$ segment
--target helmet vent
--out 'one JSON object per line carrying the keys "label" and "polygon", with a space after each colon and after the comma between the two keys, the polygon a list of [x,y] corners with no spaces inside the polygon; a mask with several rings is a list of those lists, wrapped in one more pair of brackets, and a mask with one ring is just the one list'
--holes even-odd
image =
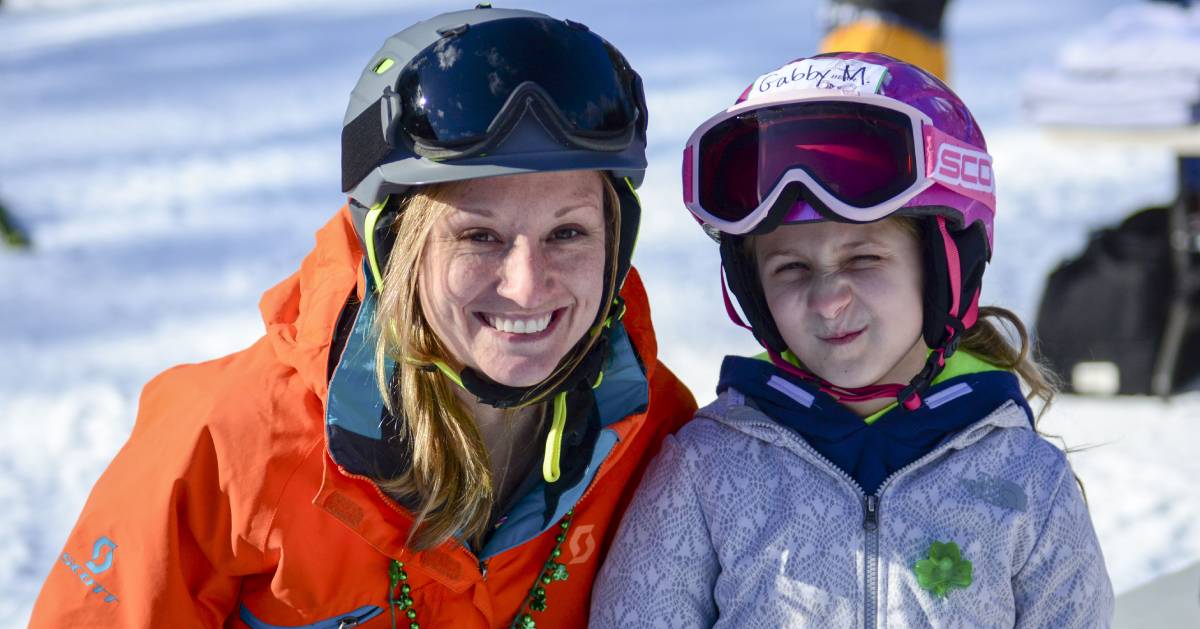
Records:
{"label": "helmet vent", "polygon": [[463,34],[469,29],[469,24],[462,24],[457,26],[440,28],[435,32],[442,37],[455,37]]}
{"label": "helmet vent", "polygon": [[373,72],[376,74],[382,74],[395,65],[395,61],[390,58],[384,58],[377,63],[373,68]]}

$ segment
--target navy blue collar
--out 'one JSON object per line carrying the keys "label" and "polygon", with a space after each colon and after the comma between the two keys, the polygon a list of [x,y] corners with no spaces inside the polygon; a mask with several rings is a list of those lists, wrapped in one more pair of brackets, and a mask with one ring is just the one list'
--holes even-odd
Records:
{"label": "navy blue collar", "polygon": [[717,394],[731,388],[746,396],[747,404],[755,407],[779,424],[796,432],[819,453],[854,479],[867,494],[874,494],[887,477],[931,451],[944,441],[992,412],[1009,400],[1015,400],[1033,418],[1014,373],[1000,370],[964,374],[935,384],[926,392],[922,406],[912,412],[898,406],[880,416],[871,424],[809,382],[799,380],[761,359],[727,356],[722,365]]}

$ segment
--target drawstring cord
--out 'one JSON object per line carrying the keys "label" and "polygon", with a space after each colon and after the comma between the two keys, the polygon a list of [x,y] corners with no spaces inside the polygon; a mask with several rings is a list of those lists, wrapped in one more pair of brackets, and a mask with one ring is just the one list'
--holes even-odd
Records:
{"label": "drawstring cord", "polygon": [[567,416],[567,393],[563,392],[555,396],[553,403],[553,417],[549,433],[546,440],[542,472],[544,480],[548,483],[555,483],[561,476],[560,462],[562,441],[564,435]]}

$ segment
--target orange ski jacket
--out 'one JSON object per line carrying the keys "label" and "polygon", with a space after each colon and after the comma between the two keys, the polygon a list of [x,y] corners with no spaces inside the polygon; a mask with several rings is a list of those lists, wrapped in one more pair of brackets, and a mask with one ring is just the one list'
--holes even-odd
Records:
{"label": "orange ski jacket", "polygon": [[[644,289],[636,272],[631,270],[622,292],[627,314],[613,329],[602,381],[594,391],[595,402],[571,414],[559,482],[541,485],[520,499],[477,554],[455,540],[418,554],[405,547],[413,516],[381,492],[369,475],[396,465],[380,425],[381,400],[374,383],[370,330],[374,304],[362,270],[362,252],[345,208],[317,233],[317,243],[298,272],[265,293],[260,305],[267,333],[249,348],[217,360],[169,369],[145,386],[133,433],[93,489],[35,604],[31,627],[382,627],[509,627],[537,581],[545,590],[545,610],[531,612],[539,627],[585,627],[593,580],[645,467],[665,437],[693,415],[696,407],[690,392],[656,358],[656,343]],[[566,580],[540,578],[555,563],[566,567]],[[394,559],[403,563],[404,581],[389,576]],[[409,609],[388,603],[395,600],[412,599]],[[568,533],[558,542],[564,519],[570,517]]]}

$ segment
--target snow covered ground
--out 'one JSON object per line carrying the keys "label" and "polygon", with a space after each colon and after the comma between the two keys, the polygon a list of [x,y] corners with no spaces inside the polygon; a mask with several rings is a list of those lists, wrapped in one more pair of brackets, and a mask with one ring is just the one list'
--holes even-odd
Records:
{"label": "snow covered ground", "polygon": [[[262,331],[256,308],[259,293],[290,273],[311,245],[313,231],[339,207],[339,132],[347,95],[363,64],[385,36],[418,19],[458,5],[441,2],[274,0],[7,0],[0,14],[0,198],[26,223],[37,245],[29,254],[0,254],[0,620],[20,627],[93,482],[129,433],[142,383],[169,365],[213,357],[246,346]],[[679,150],[692,127],[730,102],[754,76],[816,48],[815,0],[745,0],[737,3],[672,0],[628,0],[569,4],[530,0],[522,5],[583,21],[619,46],[645,77],[651,108],[651,166],[643,191],[646,213],[635,261],[648,284],[663,357],[704,401],[711,398],[721,355],[754,350],[753,340],[725,320],[718,291],[716,250],[684,214],[678,191]],[[957,0],[949,16],[953,82],[987,131],[1000,187],[996,254],[983,301],[1008,305],[1031,320],[1046,271],[1085,242],[1087,229],[1112,221],[1131,209],[1172,197],[1172,156],[1152,148],[1127,149],[1103,145],[1056,146],[1022,121],[1019,108],[1019,76],[1049,64],[1062,38],[1121,2],[1113,0]],[[1200,475],[1200,395],[1165,403],[1150,399],[1059,399],[1043,426],[1083,451],[1074,454],[1116,588],[1121,592],[1200,559],[1200,495],[1192,481]]]}

